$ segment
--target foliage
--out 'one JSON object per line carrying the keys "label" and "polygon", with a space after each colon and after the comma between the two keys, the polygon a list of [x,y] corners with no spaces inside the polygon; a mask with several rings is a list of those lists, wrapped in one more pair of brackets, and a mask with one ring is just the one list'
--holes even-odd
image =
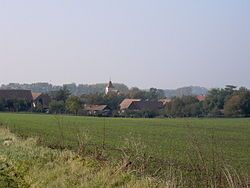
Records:
{"label": "foliage", "polygon": [[0,100],[0,111],[3,111],[7,109],[9,111],[19,112],[20,111],[29,111],[31,108],[31,104],[24,100]]}
{"label": "foliage", "polygon": [[228,116],[232,117],[233,116],[248,116],[250,113],[250,91],[245,88],[241,88],[238,90],[234,91],[232,95],[230,96],[226,102],[224,107],[225,115]]}
{"label": "foliage", "polygon": [[247,88],[242,87],[237,90],[235,86],[229,85],[227,85],[225,89],[214,89],[210,90],[208,95],[205,100],[203,105],[204,111],[206,115],[213,116],[224,115],[232,117],[235,116],[248,116],[250,113],[250,92]]}
{"label": "foliage", "polygon": [[124,95],[118,95],[114,93],[110,93],[107,95],[101,94],[95,93],[97,94],[82,95],[80,99],[83,103],[88,104],[102,105],[105,104],[109,106],[112,110],[117,110],[119,105],[125,97]]}
{"label": "foliage", "polygon": [[66,102],[66,109],[67,111],[76,115],[77,115],[79,110],[80,110],[81,106],[81,102],[79,97],[73,96],[72,96],[68,98]]}
{"label": "foliage", "polygon": [[[72,89],[76,86],[71,84],[65,86],[57,91],[50,93],[52,99],[49,106],[50,113],[65,113],[87,115],[83,110],[79,113],[83,105],[81,104],[98,105],[107,105],[111,110],[111,114],[114,116],[137,117],[156,117],[160,115],[166,117],[221,117],[225,116],[232,117],[246,117],[250,116],[250,91],[246,88],[242,87],[238,89],[236,86],[228,85],[225,88],[211,89],[206,97],[204,101],[200,101],[194,96],[185,96],[172,98],[172,101],[164,107],[161,107],[157,110],[151,110],[129,111],[125,114],[119,113],[119,105],[125,98],[140,99],[143,101],[157,101],[160,99],[164,99],[164,91],[159,89],[153,88],[149,90],[141,90],[137,88],[132,88],[126,93],[115,94],[110,92],[107,96],[103,93],[85,94],[79,97],[71,94],[67,87]],[[31,103],[24,100],[5,100],[7,101],[0,100],[0,111],[9,111],[16,112],[23,111],[44,112],[43,106],[38,104],[35,108],[31,108]]]}
{"label": "foliage", "polygon": [[60,101],[52,100],[50,103],[49,107],[50,113],[54,113],[58,114],[61,113],[65,113],[65,105],[64,101]]}
{"label": "foliage", "polygon": [[204,106],[207,113],[212,113],[212,115],[216,115],[218,114],[213,114],[213,112],[217,112],[224,109],[224,105],[225,103],[228,99],[233,94],[235,87],[236,86],[231,86],[229,85],[228,87],[227,85],[225,89],[214,89],[210,90],[206,98]]}
{"label": "foliage", "polygon": [[184,96],[181,98],[175,98],[168,104],[167,105],[166,110],[166,114],[171,116],[172,117],[198,117],[202,115],[202,107],[198,100],[194,97],[190,96]]}
{"label": "foliage", "polygon": [[53,101],[54,100],[59,101],[63,101],[65,103],[67,99],[68,99],[71,94],[69,90],[68,90],[66,86],[64,86],[64,87],[59,90],[60,91],[55,91],[50,94],[50,95]]}
{"label": "foliage", "polygon": [[242,115],[243,114],[246,116],[250,115],[250,90],[246,89],[248,88],[241,87],[238,91],[235,91],[234,95],[239,95],[240,99],[241,99],[240,103]]}
{"label": "foliage", "polygon": [[230,99],[226,101],[225,105],[224,106],[224,112],[226,116],[236,116],[242,114],[241,109],[241,99],[239,95],[235,95],[231,97],[230,98]]}
{"label": "foliage", "polygon": [[163,90],[154,88],[150,88],[150,90],[148,91],[144,90],[140,90],[139,88],[134,87],[130,89],[127,95],[128,98],[136,99],[149,100],[153,101],[156,100],[160,99],[165,98],[165,95]]}
{"label": "foliage", "polygon": [[103,101],[104,99],[103,104],[109,105],[108,106],[113,110],[118,110],[119,106],[119,105],[125,98],[125,96],[123,95],[119,95],[112,93],[107,94],[109,95],[105,95]]}
{"label": "foliage", "polygon": [[0,100],[0,111],[4,111],[5,105],[3,100],[1,98]]}

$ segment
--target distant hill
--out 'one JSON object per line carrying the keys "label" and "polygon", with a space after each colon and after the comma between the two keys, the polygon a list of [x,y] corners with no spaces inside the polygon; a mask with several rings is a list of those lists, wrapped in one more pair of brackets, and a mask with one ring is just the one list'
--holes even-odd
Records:
{"label": "distant hill", "polygon": [[208,89],[203,87],[197,86],[191,86],[187,87],[184,87],[176,89],[168,89],[164,90],[166,97],[170,97],[168,98],[175,97],[189,96],[206,95],[208,91]]}
{"label": "distant hill", "polygon": [[[104,93],[105,89],[107,85],[107,83],[100,83],[96,84],[90,84],[92,85],[85,84],[81,84],[77,86],[74,84],[67,84],[63,85],[66,86],[71,92],[73,94],[77,96],[79,96],[85,94],[102,93]],[[116,83],[113,83],[114,87],[122,93],[126,93],[130,90],[129,89],[125,84]]]}
{"label": "distant hill", "polygon": [[[83,94],[104,93],[105,88],[107,84],[108,83],[88,84],[80,84],[78,85],[74,83],[70,84],[65,84],[62,86],[54,85],[47,83],[35,83],[29,84],[9,83],[11,84],[3,85],[0,88],[1,89],[21,89],[30,90],[34,92],[48,93],[54,91],[56,91],[65,86],[70,90],[73,95],[79,96]],[[192,86],[188,87],[184,87],[176,89],[168,89],[164,90],[166,97],[170,97],[169,98],[177,96],[178,97],[192,95],[203,95],[207,94],[208,90],[207,88],[196,86]],[[130,90],[129,89],[125,84],[118,83],[114,83],[115,88],[121,92],[122,93],[126,93]]]}
{"label": "distant hill", "polygon": [[[56,91],[65,86],[69,89],[72,94],[75,95],[79,96],[83,94],[100,93],[104,93],[105,88],[107,84],[108,83],[92,84],[90,85],[86,84],[82,84],[76,85],[75,83],[69,84],[65,84],[62,86],[54,85],[47,83],[39,83],[25,84],[13,83],[9,83],[11,84],[3,85],[0,88],[1,89],[19,89],[30,90],[34,92],[48,93],[54,91]],[[126,85],[117,83],[112,84],[114,85],[116,89],[123,93],[127,93],[129,89]]]}

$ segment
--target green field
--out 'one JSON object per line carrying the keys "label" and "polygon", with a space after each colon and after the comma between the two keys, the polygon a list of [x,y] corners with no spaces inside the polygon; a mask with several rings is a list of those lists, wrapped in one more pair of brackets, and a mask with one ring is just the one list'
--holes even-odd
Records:
{"label": "green field", "polygon": [[[194,137],[198,140],[201,147],[208,152],[214,150],[222,155],[226,161],[238,168],[243,168],[250,172],[250,119],[139,119],[105,118],[81,117],[28,114],[0,113],[0,123],[9,126],[11,130],[19,135],[27,137],[38,137],[42,138],[44,144],[51,147],[56,147],[62,143],[70,149],[76,149],[78,141],[77,135],[84,133],[88,136],[90,141],[88,144],[93,146],[102,146],[104,141],[105,147],[114,149],[122,147],[126,138],[140,140],[146,145],[148,154],[159,159],[170,159],[183,162],[187,160],[185,153],[189,151],[190,147],[190,142]],[[110,150],[111,155],[114,150]]]}

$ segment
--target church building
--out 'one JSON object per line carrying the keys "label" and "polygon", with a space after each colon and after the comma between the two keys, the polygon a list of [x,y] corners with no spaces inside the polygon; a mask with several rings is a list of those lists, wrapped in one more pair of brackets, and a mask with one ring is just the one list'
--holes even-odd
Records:
{"label": "church building", "polygon": [[110,80],[108,84],[105,89],[105,93],[106,95],[112,93],[118,94],[119,93],[118,89],[117,91],[113,84],[111,80]]}

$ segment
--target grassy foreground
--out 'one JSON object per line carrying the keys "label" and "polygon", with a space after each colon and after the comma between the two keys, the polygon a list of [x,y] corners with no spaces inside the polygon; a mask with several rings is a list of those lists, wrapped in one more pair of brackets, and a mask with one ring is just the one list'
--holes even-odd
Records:
{"label": "grassy foreground", "polygon": [[[129,187],[218,187],[249,187],[249,165],[250,141],[249,132],[250,128],[249,119],[134,119],[98,118],[28,114],[22,114],[0,113],[0,123],[2,128],[6,126],[14,133],[22,137],[22,141],[7,131],[0,130],[0,180],[2,184],[11,182],[15,185],[20,184],[29,187],[73,187],[114,187],[118,186]],[[7,140],[15,141],[8,146],[2,145]]]}
{"label": "grassy foreground", "polygon": [[117,148],[121,148],[126,139],[132,137],[140,139],[147,147],[147,151],[149,155],[159,159],[163,159],[167,158],[179,161],[186,161],[186,152],[189,152],[190,146],[190,139],[196,136],[201,145],[208,153],[212,150],[215,150],[222,155],[228,162],[234,166],[247,169],[250,173],[250,119],[132,119],[110,118],[97,118],[85,117],[63,116],[25,114],[0,113],[0,123],[8,125],[12,131],[19,135],[26,137],[40,137],[44,145],[52,148],[65,147],[72,149],[77,149],[79,137],[83,135],[88,137],[88,145],[98,146],[102,147],[103,145],[107,148],[114,149],[110,151],[114,156]]}
{"label": "grassy foreground", "polygon": [[8,188],[19,187],[23,188],[28,187],[44,188],[45,187],[58,187],[62,188],[67,187],[73,188],[74,187],[157,187],[168,187],[172,185],[160,182],[150,178],[137,178],[133,173],[122,170],[119,165],[113,166],[113,167],[104,162],[101,162],[93,158],[87,157],[82,157],[71,151],[66,150],[62,151],[49,149],[45,147],[37,146],[37,140],[32,138],[25,140],[23,140],[10,133],[7,129],[0,128],[0,187]]}

